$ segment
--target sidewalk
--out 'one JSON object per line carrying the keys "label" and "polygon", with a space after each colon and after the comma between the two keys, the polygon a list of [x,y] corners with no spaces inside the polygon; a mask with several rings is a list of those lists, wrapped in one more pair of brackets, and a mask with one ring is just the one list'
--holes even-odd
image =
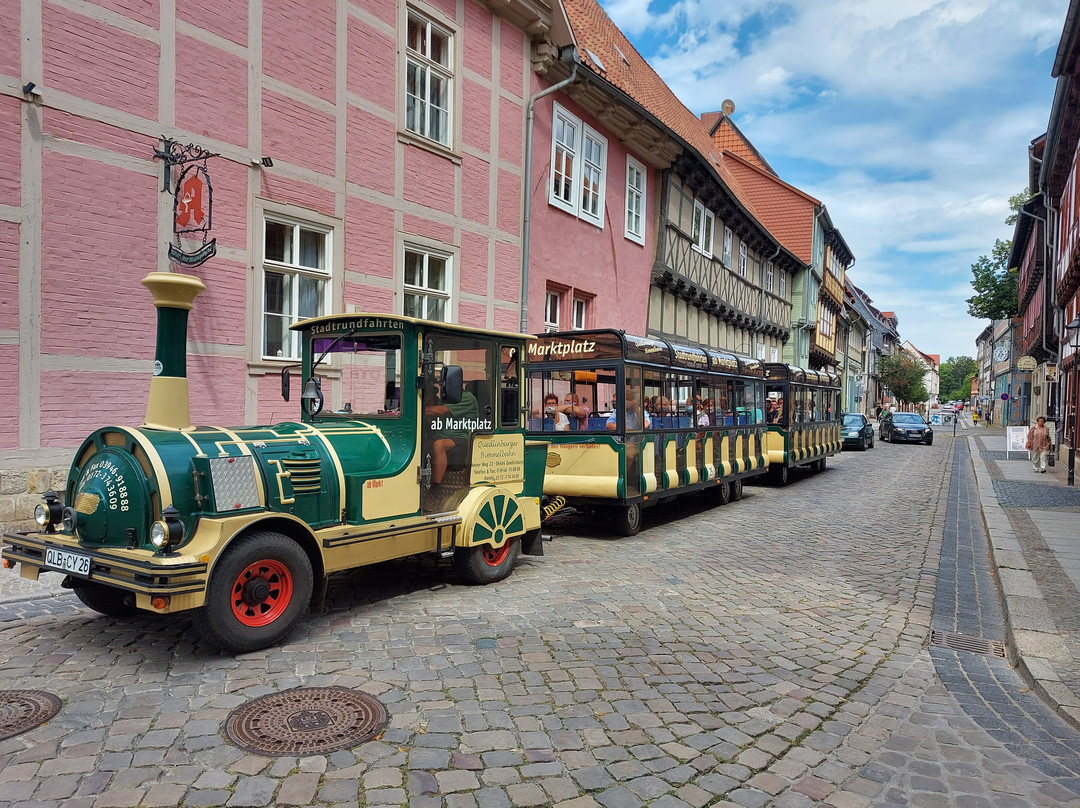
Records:
{"label": "sidewalk", "polygon": [[1004,599],[1009,658],[1038,693],[1064,718],[1080,728],[1080,487],[1067,487],[1067,460],[1064,450],[1057,464],[1045,474],[1035,474],[1026,453],[1006,453],[1006,433],[1003,427],[973,427],[967,413],[960,424],[969,442],[982,511],[991,543],[991,559]]}

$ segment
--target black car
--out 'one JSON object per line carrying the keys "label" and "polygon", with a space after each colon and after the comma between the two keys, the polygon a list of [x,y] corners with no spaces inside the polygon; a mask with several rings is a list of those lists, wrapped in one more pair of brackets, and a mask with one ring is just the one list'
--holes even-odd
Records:
{"label": "black car", "polygon": [[860,413],[843,413],[842,418],[842,429],[843,449],[857,448],[863,451],[874,446],[874,431],[873,426],[866,416]]}
{"label": "black car", "polygon": [[880,438],[884,441],[895,442],[920,442],[930,446],[933,441],[933,430],[920,414],[909,412],[890,412],[886,411],[881,414],[879,425]]}

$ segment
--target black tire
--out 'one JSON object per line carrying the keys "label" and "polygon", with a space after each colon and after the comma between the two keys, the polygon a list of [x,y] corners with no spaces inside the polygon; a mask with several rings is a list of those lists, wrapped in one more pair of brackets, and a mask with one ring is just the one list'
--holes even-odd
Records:
{"label": "black tire", "polygon": [[726,482],[718,482],[709,492],[716,506],[722,506],[728,504],[731,499],[730,485]]}
{"label": "black tire", "polygon": [[870,438],[864,437],[861,444],[860,451],[866,452],[870,445]]}
{"label": "black tire", "polygon": [[139,611],[134,604],[134,594],[94,582],[71,580],[71,589],[82,603],[90,609],[103,615],[118,618],[130,617]]}
{"label": "black tire", "polygon": [[520,555],[520,543],[518,538],[511,538],[498,548],[486,545],[458,548],[454,555],[454,566],[458,573],[470,584],[488,584],[504,579],[510,574]]}
{"label": "black tire", "polygon": [[826,470],[828,457],[822,457],[818,462],[818,472],[822,472]]}
{"label": "black tire", "polygon": [[639,503],[631,503],[624,506],[615,506],[612,510],[612,514],[616,532],[623,536],[634,536],[641,530],[641,508]]}
{"label": "black tire", "polygon": [[931,436],[931,438],[925,441],[925,443],[927,446],[931,446],[933,443],[933,439]]}
{"label": "black tire", "polygon": [[239,537],[228,546],[212,570],[205,603],[193,624],[204,640],[228,652],[243,653],[274,645],[288,636],[309,606],[313,587],[313,572],[309,558],[298,544],[285,536],[274,532],[256,532]]}
{"label": "black tire", "polygon": [[743,498],[744,490],[743,481],[741,478],[731,481],[731,499],[734,501],[738,501]]}
{"label": "black tire", "polygon": [[872,449],[874,446],[874,436],[872,432],[871,433],[868,440],[868,448]]}
{"label": "black tire", "polygon": [[789,471],[785,463],[775,466],[771,473],[772,480],[775,485],[782,487],[787,485],[789,481]]}

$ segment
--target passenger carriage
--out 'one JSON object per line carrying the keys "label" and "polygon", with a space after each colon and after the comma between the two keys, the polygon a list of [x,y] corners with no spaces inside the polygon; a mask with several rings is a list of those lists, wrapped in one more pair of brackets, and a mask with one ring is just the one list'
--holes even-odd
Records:
{"label": "passenger carriage", "polygon": [[830,372],[803,369],[779,363],[765,363],[764,368],[765,377],[767,434],[766,447],[772,480],[779,485],[787,485],[791,468],[803,467],[816,472],[826,468],[827,457],[840,453],[842,446],[840,399],[841,383],[839,376]]}
{"label": "passenger carriage", "polygon": [[[742,496],[743,480],[767,471],[764,413],[764,371],[762,363],[719,351],[673,344],[663,340],[633,336],[614,329],[547,333],[529,344],[529,372],[527,401],[529,434],[550,442],[544,490],[549,497],[561,497],[574,506],[610,515],[618,532],[630,536],[639,531],[641,509],[686,492],[710,491],[720,504]],[[556,395],[557,407],[551,407],[550,395]],[[560,415],[570,414],[565,425]]]}

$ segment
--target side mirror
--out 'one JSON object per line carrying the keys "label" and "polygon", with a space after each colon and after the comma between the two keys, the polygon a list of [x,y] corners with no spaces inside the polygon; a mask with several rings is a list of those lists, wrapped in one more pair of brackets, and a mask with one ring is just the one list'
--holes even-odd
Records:
{"label": "side mirror", "polygon": [[281,372],[281,395],[284,401],[288,402],[290,400],[291,386],[291,376],[289,368],[283,368]]}
{"label": "side mirror", "polygon": [[442,398],[442,403],[453,404],[460,403],[464,387],[463,384],[463,371],[460,366],[448,365],[443,367],[441,376]]}

